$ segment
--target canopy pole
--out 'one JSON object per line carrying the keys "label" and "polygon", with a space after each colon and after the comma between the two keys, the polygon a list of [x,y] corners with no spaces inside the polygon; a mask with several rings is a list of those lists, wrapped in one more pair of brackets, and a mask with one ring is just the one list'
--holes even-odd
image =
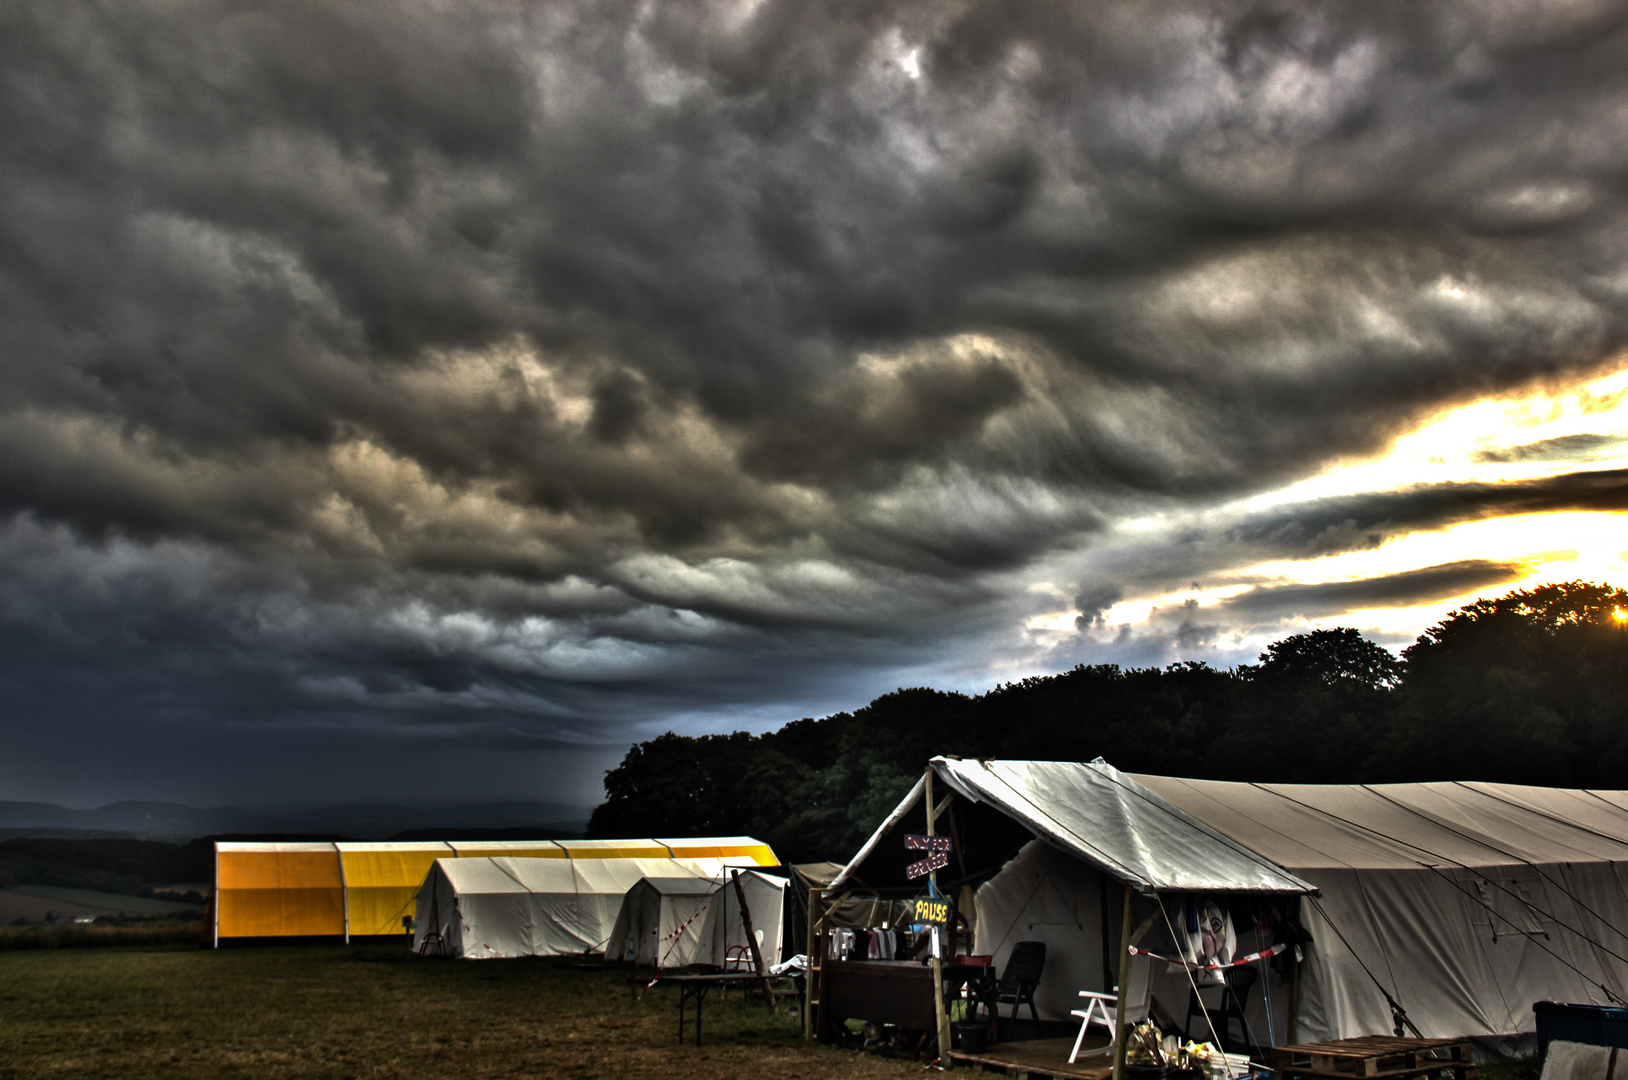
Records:
{"label": "canopy pole", "polygon": [[1128,1038],[1127,1031],[1127,1012],[1131,956],[1130,952],[1132,936],[1132,887],[1126,884],[1123,893],[1123,907],[1115,1014],[1114,1049],[1112,1080],[1123,1080]]}
{"label": "canopy pole", "polygon": [[733,887],[737,897],[743,926],[747,939],[752,959],[761,983],[762,988],[772,1012],[778,1015],[778,1007],[767,969],[755,933],[744,888],[741,882],[739,869],[731,870]]}
{"label": "canopy pole", "polygon": [[[1300,1007],[1302,964],[1300,945],[1291,945],[1288,956],[1288,961],[1291,965],[1291,980],[1288,1010],[1286,1044],[1293,1045],[1298,1042],[1298,1023]],[[1303,926],[1299,897],[1293,899],[1295,924]]]}
{"label": "canopy pole", "polygon": [[[936,928],[929,933],[934,947],[931,962],[939,1062],[942,1068],[952,1068],[950,1030],[948,1016],[945,1008],[942,963],[939,953],[943,947],[945,932]],[[933,770],[930,763],[924,772],[924,789],[927,809],[926,822],[926,835],[935,836],[935,820],[941,807],[935,804],[933,786]],[[928,873],[931,891],[937,895],[937,874],[935,870]]]}

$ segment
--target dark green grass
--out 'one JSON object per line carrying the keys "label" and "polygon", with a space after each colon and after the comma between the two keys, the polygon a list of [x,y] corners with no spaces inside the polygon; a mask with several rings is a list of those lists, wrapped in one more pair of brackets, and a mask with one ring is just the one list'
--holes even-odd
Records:
{"label": "dark green grass", "polygon": [[676,1042],[676,989],[658,989],[635,1001],[622,968],[583,970],[558,960],[464,961],[409,959],[398,948],[325,946],[245,949],[149,948],[38,950],[0,953],[0,1080],[46,1077],[653,1077],[899,1077],[920,1067],[804,1044],[787,1009],[777,1016],[734,990],[726,1001],[714,993],[707,1002],[705,1044],[701,1049]]}

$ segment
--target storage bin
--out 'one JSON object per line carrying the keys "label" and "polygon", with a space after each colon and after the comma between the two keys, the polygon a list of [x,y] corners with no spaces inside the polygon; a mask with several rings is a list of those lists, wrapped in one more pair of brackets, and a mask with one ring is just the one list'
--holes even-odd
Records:
{"label": "storage bin", "polygon": [[1628,1048],[1628,1007],[1541,1001],[1533,1004],[1538,1038],[1543,1043],[1556,1040],[1595,1045]]}

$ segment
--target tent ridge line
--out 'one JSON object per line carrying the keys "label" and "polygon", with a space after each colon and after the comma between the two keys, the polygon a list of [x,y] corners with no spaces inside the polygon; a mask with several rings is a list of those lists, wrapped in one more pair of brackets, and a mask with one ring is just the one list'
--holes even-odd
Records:
{"label": "tent ridge line", "polygon": [[[1295,798],[1266,785],[1253,782],[1251,784],[1274,796],[1363,832],[1430,857],[1445,860],[1446,856],[1363,824],[1343,817],[1330,811]],[[1432,864],[1416,857],[1419,866],[1428,869],[1435,869]],[[1458,863],[1462,868],[1471,869],[1466,864]],[[1354,866],[1350,868],[1355,872],[1360,869]],[[1447,859],[1452,863],[1458,860]]]}
{"label": "tent ridge line", "polygon": [[[1261,820],[1243,812],[1202,791],[1194,791],[1193,793],[1237,814],[1258,827],[1283,839],[1334,860],[1346,869],[1355,872],[1357,867],[1325,852],[1318,851],[1287,833]],[[1271,796],[1278,794],[1264,788],[1257,782],[1243,780],[1242,785],[1264,791]]]}
{"label": "tent ridge line", "polygon": [[[1452,781],[1451,783],[1516,809],[1584,832],[1619,845],[1624,845],[1621,839],[1569,820],[1557,817],[1544,811],[1521,805],[1493,792],[1470,787],[1462,781]],[[1558,790],[1579,790],[1603,803],[1608,807],[1620,814],[1624,813],[1623,809],[1598,796],[1594,791],[1587,789],[1554,789]],[[1614,862],[1619,860],[1607,860]]]}
{"label": "tent ridge line", "polygon": [[[1495,844],[1463,831],[1433,815],[1401,802],[1375,789],[1374,785],[1361,784],[1357,786],[1397,808],[1418,818],[1454,834],[1471,843],[1509,858],[1536,871],[1538,866],[1530,860],[1513,852],[1502,849]],[[1456,859],[1448,859],[1465,869],[1473,870],[1474,868]],[[1447,856],[1421,848],[1431,854],[1443,858]]]}
{"label": "tent ridge line", "polygon": [[[1324,813],[1338,821],[1344,822],[1357,828],[1361,828],[1399,844],[1422,851],[1426,854],[1456,865],[1460,869],[1474,873],[1476,868],[1438,852],[1434,852],[1386,834],[1340,817],[1328,811],[1324,811],[1319,808],[1310,806],[1310,804],[1303,803],[1288,796],[1279,793],[1281,797],[1285,798],[1318,812]],[[1558,926],[1562,927],[1580,939],[1586,941],[1619,960],[1628,963],[1628,958],[1623,957],[1608,948],[1601,943],[1567,924],[1552,912],[1543,909],[1534,904],[1528,899],[1520,897],[1495,881],[1488,878],[1483,878],[1503,892],[1514,897],[1541,914],[1545,915]],[[1439,865],[1421,862],[1420,865],[1424,868],[1432,872],[1437,874],[1457,887],[1457,883],[1441,869]],[[1550,949],[1533,939],[1534,944],[1544,951],[1549,953],[1554,956],[1564,965],[1570,967],[1580,975],[1582,975],[1581,970],[1574,965],[1560,957]],[[1356,785],[1361,787],[1380,798],[1399,806],[1403,810],[1410,809],[1397,803],[1376,792],[1372,792],[1366,785]],[[1488,904],[1483,900],[1478,897],[1471,897],[1495,916],[1497,912]],[[1541,874],[1541,873],[1534,864],[1520,860],[1522,864]],[[1596,984],[1610,996],[1611,992],[1602,985],[1596,982]],[[1433,820],[1421,814],[1419,816],[1428,821]],[[1360,877],[1358,881],[1360,892]],[[1463,891],[1461,887],[1459,891]]]}

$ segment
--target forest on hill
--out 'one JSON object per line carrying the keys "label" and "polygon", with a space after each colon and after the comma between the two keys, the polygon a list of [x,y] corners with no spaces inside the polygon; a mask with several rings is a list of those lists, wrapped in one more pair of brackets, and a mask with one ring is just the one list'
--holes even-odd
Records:
{"label": "forest on hill", "polygon": [[747,834],[766,840],[787,861],[848,858],[936,755],[1086,761],[1100,756],[1122,770],[1210,779],[1309,783],[1476,780],[1570,787],[1628,788],[1628,590],[1570,581],[1477,601],[1450,613],[1397,657],[1349,628],[1317,630],[1272,643],[1257,663],[1223,671],[1190,661],[1155,670],[1095,665],[997,687],[977,697],[922,688],[900,689],[854,712],[791,722],[776,731],[692,737],[669,733],[634,746],[606,779],[607,800],[592,815],[588,836]]}

